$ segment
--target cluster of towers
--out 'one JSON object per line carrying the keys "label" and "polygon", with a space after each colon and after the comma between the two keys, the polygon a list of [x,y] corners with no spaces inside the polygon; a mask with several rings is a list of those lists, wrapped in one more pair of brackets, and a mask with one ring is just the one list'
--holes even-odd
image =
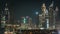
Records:
{"label": "cluster of towers", "polygon": [[33,25],[34,24],[34,26],[31,27],[34,27],[35,26],[39,28],[51,29],[55,29],[56,27],[56,16],[58,11],[58,7],[57,6],[54,10],[53,3],[52,1],[52,3],[48,8],[47,10],[46,6],[44,2],[41,7],[42,13],[40,14],[39,15],[37,11],[36,14],[38,15],[34,17],[36,17],[35,20],[36,20],[35,23],[36,21],[35,25],[30,18],[29,20],[28,18],[28,22],[24,21],[26,20],[24,17],[22,22],[25,23],[29,23],[31,25],[32,24]]}
{"label": "cluster of towers", "polygon": [[58,9],[57,7],[54,11],[53,5],[53,1],[51,5],[50,5],[48,10],[47,11],[45,3],[43,3],[41,8],[42,10],[42,14],[39,14],[39,26],[40,28],[44,28],[49,29],[49,28],[54,29],[56,28],[56,14],[58,13],[55,13],[59,10]]}
{"label": "cluster of towers", "polygon": [[[56,13],[58,10],[57,6],[56,9],[54,10],[54,8],[53,8],[53,1],[52,4],[48,8],[50,8],[47,10],[45,3],[43,3],[41,8],[42,9],[42,14],[35,13],[38,14],[39,16],[36,16],[38,20],[36,20],[37,22],[36,24],[39,25],[40,28],[47,28],[47,29],[51,27],[52,28],[55,29],[56,24],[55,23],[56,23]],[[2,27],[4,27],[4,25],[6,25],[7,22],[9,24],[11,19],[11,12],[9,10],[7,5],[7,3],[5,4],[5,7],[2,12],[1,10],[0,18],[2,18],[0,19],[1,25]],[[28,17],[22,18],[24,20],[21,22],[26,23],[26,18],[27,18],[30,26],[32,24],[32,19],[31,18],[28,18]],[[38,23],[38,24],[37,23]]]}

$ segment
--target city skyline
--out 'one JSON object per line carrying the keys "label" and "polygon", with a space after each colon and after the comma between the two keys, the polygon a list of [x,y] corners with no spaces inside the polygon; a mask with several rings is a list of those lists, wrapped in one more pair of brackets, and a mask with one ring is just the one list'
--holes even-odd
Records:
{"label": "city skyline", "polygon": [[[49,34],[47,33],[51,34],[55,33],[53,34],[60,32],[60,1],[59,3],[60,0],[0,0],[0,25],[1,29],[0,27],[0,33],[3,34],[1,33],[6,34],[26,34],[30,33],[28,34],[36,34],[34,33],[39,34]],[[36,30],[36,31],[35,32],[35,30]],[[27,32],[28,32],[28,33],[27,33]]]}
{"label": "city skyline", "polygon": [[[51,4],[53,0],[52,1],[50,0],[49,1],[47,0],[42,1],[44,0],[4,0],[6,1],[2,0],[2,2],[0,3],[2,7],[0,8],[3,8],[3,6],[6,2],[8,5],[9,9],[13,10],[10,8],[13,7],[14,11],[13,9],[15,19],[19,20],[21,18],[19,17],[26,16],[30,16],[31,18],[32,14],[33,16],[35,12],[39,12],[40,14],[41,10],[41,6],[44,2],[46,5],[48,10],[49,5]],[[58,9],[60,5],[59,4],[59,0],[54,0],[54,6],[55,4],[54,9],[56,5],[57,7],[58,5]],[[59,19],[60,15],[59,17],[60,13],[59,15],[60,12],[58,12],[58,16],[57,19]],[[3,1],[3,5],[2,3]]]}

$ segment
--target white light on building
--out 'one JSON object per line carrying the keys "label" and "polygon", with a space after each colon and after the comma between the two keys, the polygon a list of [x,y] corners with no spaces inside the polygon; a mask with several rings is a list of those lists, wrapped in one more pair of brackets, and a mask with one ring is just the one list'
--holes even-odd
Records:
{"label": "white light on building", "polygon": [[47,23],[47,28],[49,28],[49,19],[46,19]]}

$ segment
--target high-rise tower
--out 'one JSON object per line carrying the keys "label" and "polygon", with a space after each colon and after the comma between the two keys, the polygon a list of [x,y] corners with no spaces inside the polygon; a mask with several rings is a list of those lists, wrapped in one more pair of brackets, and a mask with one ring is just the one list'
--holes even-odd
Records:
{"label": "high-rise tower", "polygon": [[48,10],[46,8],[45,3],[43,3],[42,6],[41,10],[42,8],[42,14],[39,14],[39,15],[40,27],[43,28],[47,28],[48,30],[49,26],[49,20],[48,16],[49,18],[48,14]]}
{"label": "high-rise tower", "polygon": [[42,23],[42,27],[46,28],[45,27],[45,15],[46,7],[44,2],[42,5],[42,9],[41,7],[42,11],[42,19],[41,17],[42,21],[41,19]]}
{"label": "high-rise tower", "polygon": [[55,12],[53,7],[54,3],[52,1],[52,3],[49,7],[49,14],[50,18],[49,16],[50,27],[53,29],[55,29]]}
{"label": "high-rise tower", "polygon": [[6,19],[6,23],[9,23],[10,21],[10,14],[7,3],[5,5],[5,10],[4,8]]}
{"label": "high-rise tower", "polygon": [[1,18],[1,27],[5,28],[3,27],[5,27],[5,24],[9,23],[10,19],[10,14],[9,10],[7,6],[7,2],[5,5],[5,7],[2,11]]}

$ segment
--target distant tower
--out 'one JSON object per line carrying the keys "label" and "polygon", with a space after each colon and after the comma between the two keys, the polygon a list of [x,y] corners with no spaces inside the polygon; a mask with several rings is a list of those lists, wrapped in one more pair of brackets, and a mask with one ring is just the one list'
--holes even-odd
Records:
{"label": "distant tower", "polygon": [[55,29],[55,11],[53,7],[54,3],[53,1],[52,3],[49,7],[49,14],[50,18],[49,16],[50,27],[53,29]]}
{"label": "distant tower", "polygon": [[10,14],[7,3],[5,5],[5,10],[4,8],[6,19],[6,23],[9,23],[10,21]]}
{"label": "distant tower", "polygon": [[55,9],[55,13],[56,15],[55,16],[59,15],[58,14],[59,9],[57,5]]}
{"label": "distant tower", "polygon": [[39,22],[39,12],[34,13],[36,14],[35,18],[36,26],[38,26]]}
{"label": "distant tower", "polygon": [[32,18],[28,18],[30,19],[28,20],[29,22],[30,27],[32,24]]}
{"label": "distant tower", "polygon": [[4,27],[5,27],[5,24],[8,23],[9,23],[10,17],[10,13],[7,6],[7,2],[5,5],[5,7],[2,12],[1,17],[1,26]]}

